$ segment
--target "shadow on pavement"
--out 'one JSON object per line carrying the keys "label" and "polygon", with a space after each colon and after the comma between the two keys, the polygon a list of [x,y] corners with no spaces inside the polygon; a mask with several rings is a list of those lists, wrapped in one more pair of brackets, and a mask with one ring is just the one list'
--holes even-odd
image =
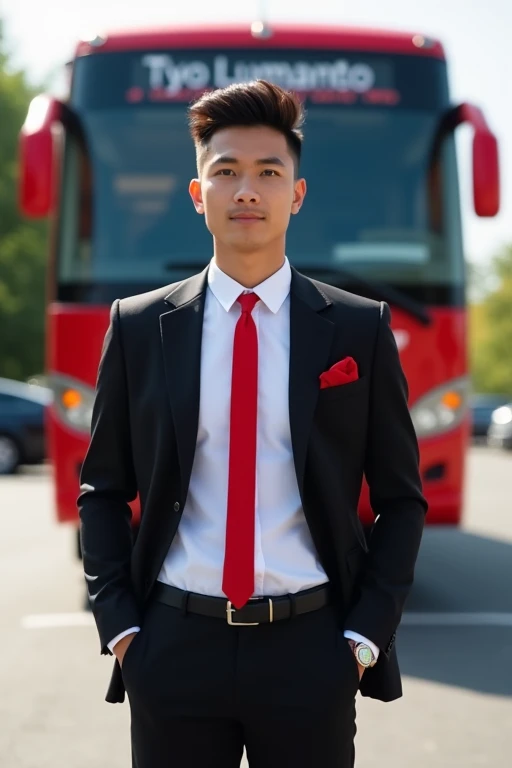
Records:
{"label": "shadow on pavement", "polygon": [[426,530],[417,564],[415,581],[398,634],[397,646],[402,674],[409,676],[495,695],[512,696],[512,544],[453,529],[432,528]]}

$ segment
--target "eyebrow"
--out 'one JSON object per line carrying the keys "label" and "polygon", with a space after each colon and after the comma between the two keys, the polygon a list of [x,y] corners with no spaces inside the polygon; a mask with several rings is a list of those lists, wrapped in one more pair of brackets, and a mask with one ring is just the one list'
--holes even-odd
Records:
{"label": "eyebrow", "polygon": [[[277,156],[271,156],[266,158],[256,159],[255,164],[259,166],[266,165],[276,165],[285,168],[285,163]],[[234,157],[225,155],[219,157],[214,161],[212,162],[211,167],[216,166],[222,164],[231,164],[235,165],[239,163],[238,159]]]}

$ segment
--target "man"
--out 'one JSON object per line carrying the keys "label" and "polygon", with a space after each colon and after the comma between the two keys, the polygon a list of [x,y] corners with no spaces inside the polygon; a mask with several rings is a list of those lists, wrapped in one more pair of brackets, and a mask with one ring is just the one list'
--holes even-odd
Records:
{"label": "man", "polygon": [[[389,307],[311,280],[292,269],[284,252],[290,214],[298,214],[306,194],[306,181],[299,177],[303,113],[298,98],[263,80],[207,93],[190,107],[190,127],[197,154],[198,177],[190,183],[190,195],[213,237],[213,258],[204,273],[146,294],[114,302],[99,371],[90,447],[83,468],[79,501],[84,568],[103,653],[113,652],[117,659],[106,701],[123,702],[125,689],[130,701],[133,765],[139,768],[229,768],[239,767],[244,745],[251,768],[348,768],[354,764],[355,693],[388,701],[402,695],[394,639],[413,576],[426,510],[418,469],[418,448],[407,405],[407,388],[390,325]],[[368,546],[356,511],[364,473],[377,520]],[[139,495],[142,513],[140,531],[132,549],[129,503]]]}

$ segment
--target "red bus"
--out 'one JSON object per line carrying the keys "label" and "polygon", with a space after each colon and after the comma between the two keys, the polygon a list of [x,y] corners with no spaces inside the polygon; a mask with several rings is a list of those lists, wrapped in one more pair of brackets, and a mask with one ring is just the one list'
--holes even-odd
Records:
{"label": "red bus", "polygon": [[[302,171],[309,184],[302,213],[291,222],[286,249],[292,263],[305,274],[391,305],[393,326],[410,389],[410,406],[421,448],[421,471],[429,504],[427,523],[457,525],[461,518],[465,454],[469,436],[467,334],[464,261],[454,129],[463,122],[473,126],[473,179],[475,212],[481,216],[495,216],[499,206],[497,143],[477,106],[451,104],[444,51],[439,41],[416,34],[338,28],[256,24],[227,27],[196,26],[109,34],[79,43],[71,67],[69,96],[63,101],[41,95],[32,103],[21,136],[21,207],[27,216],[52,216],[52,231],[48,277],[47,342],[46,366],[56,397],[48,418],[49,447],[54,467],[57,520],[78,525],[76,505],[79,471],[86,449],[98,362],[112,300],[186,278],[204,267],[211,256],[211,237],[197,218],[186,189],[195,172],[195,158],[186,123],[186,107],[199,93],[237,81],[265,78],[299,93],[308,109]],[[372,519],[366,486],[359,502],[361,519],[368,524]]]}

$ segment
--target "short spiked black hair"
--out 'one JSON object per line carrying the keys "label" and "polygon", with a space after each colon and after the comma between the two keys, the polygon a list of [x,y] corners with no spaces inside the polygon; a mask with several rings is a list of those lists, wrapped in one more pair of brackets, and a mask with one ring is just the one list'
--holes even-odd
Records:
{"label": "short spiked black hair", "polygon": [[264,125],[272,128],[284,135],[290,152],[294,158],[295,170],[297,176],[300,162],[303,138],[302,126],[305,118],[305,113],[301,102],[297,95],[265,80],[261,79],[247,83],[234,84],[224,88],[206,92],[190,106],[188,111],[190,133],[195,144],[198,168],[201,170],[211,137],[219,130],[231,127]]}

